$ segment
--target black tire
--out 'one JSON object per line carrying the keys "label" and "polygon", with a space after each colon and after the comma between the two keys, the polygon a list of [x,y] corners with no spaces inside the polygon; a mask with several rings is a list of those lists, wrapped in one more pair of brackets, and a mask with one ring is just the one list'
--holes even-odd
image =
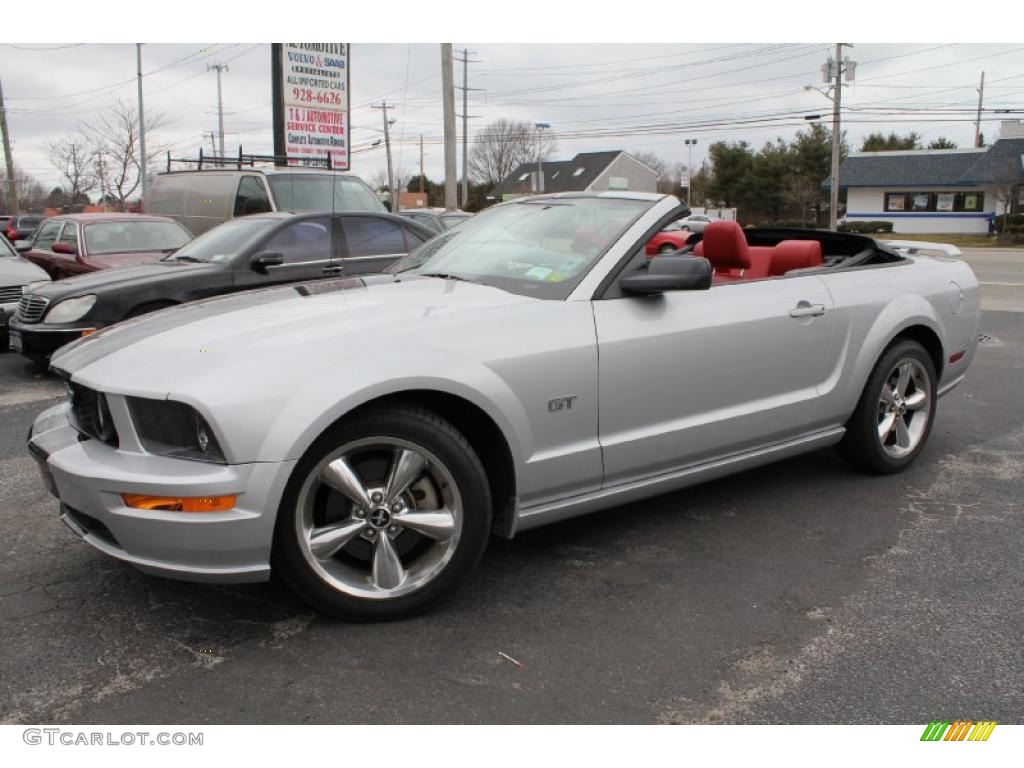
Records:
{"label": "black tire", "polygon": [[[915,460],[927,442],[935,418],[937,395],[937,377],[932,359],[920,343],[907,339],[897,339],[884,352],[872,371],[854,412],[846,424],[846,433],[836,448],[839,454],[855,467],[874,474],[891,474],[903,471]],[[880,399],[894,369],[903,362],[909,360],[917,361],[926,374],[928,385],[927,397],[928,407],[923,430],[912,449],[903,456],[895,457],[887,452],[879,435]]]}
{"label": "black tire", "polygon": [[[272,567],[295,593],[323,613],[353,621],[381,621],[403,619],[422,612],[453,591],[478,565],[489,539],[492,517],[491,499],[486,473],[475,451],[453,426],[433,412],[412,405],[394,404],[364,410],[338,422],[317,439],[296,465],[283,495],[275,526]],[[366,598],[347,594],[318,574],[306,559],[299,541],[297,517],[302,514],[299,502],[300,492],[307,478],[329,453],[352,442],[371,437],[392,437],[426,448],[443,463],[453,479],[462,500],[463,514],[460,534],[453,553],[441,571],[428,582],[411,593],[392,598]]]}
{"label": "black tire", "polygon": [[676,252],[677,249],[671,245],[667,244],[660,247],[657,252],[660,255],[665,255]]}

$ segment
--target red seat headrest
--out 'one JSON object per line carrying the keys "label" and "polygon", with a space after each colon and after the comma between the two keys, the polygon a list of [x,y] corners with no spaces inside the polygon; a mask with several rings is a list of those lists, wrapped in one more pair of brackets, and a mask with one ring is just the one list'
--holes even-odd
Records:
{"label": "red seat headrest", "polygon": [[750,268],[751,264],[746,238],[738,222],[719,220],[708,223],[705,229],[702,242],[703,248],[703,254],[710,262],[715,271]]}
{"label": "red seat headrest", "polygon": [[774,248],[771,256],[770,275],[775,276],[782,275],[791,270],[803,268],[822,266],[823,257],[821,244],[817,241],[807,240],[785,240],[778,243]]}

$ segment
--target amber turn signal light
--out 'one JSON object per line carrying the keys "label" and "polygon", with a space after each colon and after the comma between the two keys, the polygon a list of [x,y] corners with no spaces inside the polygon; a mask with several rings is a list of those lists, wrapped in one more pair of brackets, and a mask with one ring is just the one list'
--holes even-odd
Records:
{"label": "amber turn signal light", "polygon": [[80,337],[86,337],[96,333],[97,329],[93,328],[86,328],[81,331]]}
{"label": "amber turn signal light", "polygon": [[138,494],[122,494],[122,498],[127,507],[146,510],[186,512],[217,512],[231,509],[236,505],[237,495],[231,495],[196,497],[169,497]]}

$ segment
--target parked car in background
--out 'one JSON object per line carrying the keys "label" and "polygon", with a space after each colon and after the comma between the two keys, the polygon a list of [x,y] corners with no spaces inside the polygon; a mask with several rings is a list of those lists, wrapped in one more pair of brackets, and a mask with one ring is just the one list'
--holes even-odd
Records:
{"label": "parked car in background", "polygon": [[472,217],[471,213],[460,211],[453,211],[449,212],[444,209],[411,209],[398,212],[400,215],[410,218],[430,228],[436,233],[440,233]]}
{"label": "parked car in background", "polygon": [[682,230],[680,222],[673,222],[651,238],[646,244],[645,251],[648,256],[663,255],[680,250],[686,246],[688,240],[694,236],[694,232]]}
{"label": "parked car in background", "polygon": [[268,167],[221,168],[198,170],[170,171],[156,175],[147,190],[144,204],[146,213],[171,217],[197,236],[230,219],[261,213],[280,211],[300,212],[323,211],[384,213],[387,209],[369,186],[357,174],[300,167]]}
{"label": "parked car in background", "polygon": [[414,222],[387,214],[301,214],[273,213],[235,219],[207,232],[160,261],[135,267],[97,272],[37,287],[21,297],[17,313],[11,324],[11,344],[40,365],[61,345],[117,322],[186,302],[232,292],[294,282],[379,272],[432,237],[433,233]]}
{"label": "parked car in background", "polygon": [[4,234],[9,241],[13,243],[19,240],[27,240],[32,238],[45,217],[37,214],[15,214],[8,217],[4,230]]}
{"label": "parked car in background", "polygon": [[699,232],[703,232],[709,222],[722,220],[717,217],[710,216],[702,214],[692,214],[689,216],[680,220],[679,224],[681,231]]}
{"label": "parked car in background", "polygon": [[20,257],[4,238],[0,238],[0,351],[8,349],[8,324],[18,305],[26,286],[34,283],[47,282],[51,279],[42,269]]}
{"label": "parked car in background", "polygon": [[[332,282],[323,290],[273,289],[194,304],[111,327],[60,349],[51,368],[69,383],[69,399],[39,414],[27,442],[64,522],[89,544],[150,574],[213,582],[266,580],[272,571],[321,611],[357,619],[393,619],[421,611],[466,580],[483,555],[492,532],[507,538],[536,527],[628,503],[833,445],[853,464],[873,474],[896,473],[909,467],[925,446],[943,395],[962,382],[977,349],[980,320],[979,284],[965,261],[901,255],[863,235],[797,230],[746,231],[726,220],[704,233],[703,256],[644,256],[648,237],[682,214],[680,201],[667,195],[605,192],[531,197],[494,206],[416,250],[383,275]],[[947,425],[942,440],[968,440]],[[629,507],[618,515],[628,527]]]}
{"label": "parked car in background", "polygon": [[92,213],[65,215],[49,218],[39,228],[31,241],[18,243],[17,247],[27,259],[41,267],[55,280],[98,270],[124,267],[156,261],[193,239],[191,234],[178,223],[168,218],[127,213]]}

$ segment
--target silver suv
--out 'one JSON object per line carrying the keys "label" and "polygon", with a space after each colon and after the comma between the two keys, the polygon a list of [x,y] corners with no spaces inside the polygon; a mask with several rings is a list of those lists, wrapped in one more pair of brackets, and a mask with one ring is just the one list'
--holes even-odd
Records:
{"label": "silver suv", "polygon": [[384,213],[386,209],[372,189],[355,174],[318,169],[268,166],[236,169],[224,169],[171,171],[157,175],[146,194],[144,204],[145,212],[174,218],[197,236],[230,219],[251,214],[279,211],[302,212],[319,211]]}

